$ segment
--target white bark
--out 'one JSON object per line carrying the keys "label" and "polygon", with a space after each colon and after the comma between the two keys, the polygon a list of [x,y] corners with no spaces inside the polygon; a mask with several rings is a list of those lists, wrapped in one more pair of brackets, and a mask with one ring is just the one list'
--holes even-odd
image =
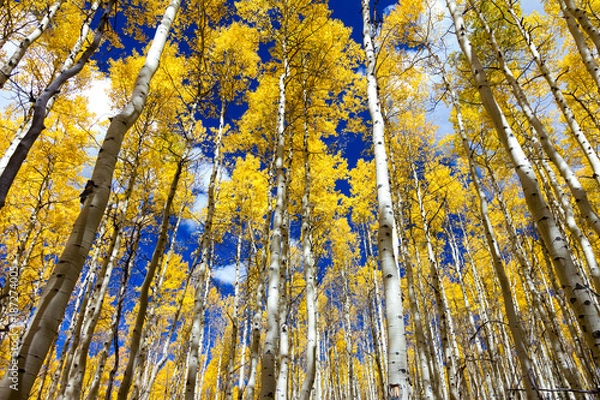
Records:
{"label": "white bark", "polygon": [[108,202],[114,169],[124,136],[137,119],[145,104],[151,79],[158,67],[159,61],[173,20],[179,8],[180,0],[172,0],[156,33],[147,55],[145,63],[138,75],[131,99],[122,111],[114,118],[109,127],[89,182],[90,193],[84,199],[84,205],[76,221],[71,234],[55,268],[46,285],[32,320],[24,336],[24,340],[19,352],[19,369],[23,372],[19,375],[18,392],[11,389],[9,376],[6,372],[0,383],[0,398],[11,400],[22,400],[27,399],[34,382],[62,321],[66,307],[91,246]]}
{"label": "white bark", "polygon": [[109,22],[108,18],[113,4],[117,0],[112,0],[106,5],[107,7],[101,19],[93,40],[74,66],[72,66],[72,59],[68,58],[60,73],[44,90],[35,101],[33,108],[33,116],[28,129],[19,131],[0,160],[0,209],[4,206],[7,195],[20,168],[38,137],[45,128],[44,123],[49,111],[52,106],[54,97],[61,89],[64,84],[79,73],[99,47]]}
{"label": "white bark", "polygon": [[309,400],[313,387],[316,374],[316,340],[317,332],[316,309],[316,291],[315,262],[312,245],[313,240],[312,235],[312,215],[311,188],[312,180],[309,156],[310,152],[309,148],[308,125],[306,112],[307,108],[306,92],[305,91],[304,108],[305,117],[304,126],[304,153],[305,186],[302,201],[302,230],[301,234],[304,264],[305,282],[306,286],[305,297],[307,317],[307,331],[306,336],[307,340],[306,351],[306,374],[302,385],[299,400]]}
{"label": "white bark", "polygon": [[438,314],[442,356],[443,360],[445,379],[448,385],[450,400],[458,400],[460,396],[457,369],[456,365],[457,361],[454,356],[451,342],[454,335],[450,318],[450,312],[445,294],[443,288],[443,281],[440,275],[438,262],[434,252],[426,213],[420,188],[420,182],[416,170],[413,164],[412,169],[416,191],[417,200],[421,216],[426,244],[427,256],[431,279],[431,285],[434,292],[435,301]]}
{"label": "white bark", "polygon": [[376,178],[379,209],[378,253],[384,280],[386,317],[388,330],[388,385],[386,397],[393,399],[408,399],[411,391],[409,376],[407,351],[404,327],[402,300],[395,249],[398,244],[393,242],[393,233],[395,229],[395,224],[390,187],[385,140],[385,126],[380,104],[376,71],[376,57],[374,43],[369,0],[362,0],[363,36],[363,44],[366,56],[367,66],[367,90],[369,111],[371,115],[374,151],[376,167]]}
{"label": "white bark", "polygon": [[563,1],[559,1],[567,26],[574,40],[579,53],[587,71],[596,84],[598,90],[600,90],[600,70],[589,47],[586,42],[586,39],[580,30],[577,22],[570,10],[566,8]]}
{"label": "white bark", "polygon": [[144,280],[140,289],[140,294],[138,302],[139,307],[133,327],[133,331],[129,343],[129,357],[126,369],[123,375],[117,398],[120,400],[126,400],[135,374],[140,363],[140,352],[139,350],[143,343],[142,332],[143,332],[151,285],[164,254],[168,242],[168,238],[172,205],[183,170],[183,166],[186,161],[184,156],[178,163],[176,170],[171,183],[163,210],[160,231]]}
{"label": "white bark", "polygon": [[[233,310],[231,318],[231,323],[232,327],[229,346],[230,348],[229,358],[227,364],[226,392],[225,399],[227,400],[233,400],[233,392],[236,384],[235,375],[235,366],[237,351],[237,343],[239,327],[239,320],[238,316],[239,312],[240,292],[241,268],[241,253],[243,233],[243,229],[240,225],[238,234],[238,238],[236,246],[236,250],[234,288]],[[240,384],[239,390],[241,390],[241,386]]]}
{"label": "white bark", "polygon": [[499,138],[512,160],[521,184],[528,208],[531,213],[541,238],[548,251],[556,272],[560,280],[564,294],[569,300],[570,305],[584,334],[584,338],[596,361],[600,361],[600,316],[597,311],[595,296],[586,288],[570,252],[566,241],[549,210],[548,206],[541,192],[532,167],[503,113],[495,99],[487,78],[485,71],[474,51],[468,38],[462,14],[458,9],[454,0],[447,0],[446,3],[452,17],[460,47],[470,66],[485,109],[495,125]]}
{"label": "white bark", "polygon": [[[285,132],[286,86],[286,82],[289,75],[289,66],[287,58],[284,58],[282,71],[279,80],[279,101],[277,115],[277,141],[275,157],[276,191],[276,202],[273,214],[273,221],[271,233],[270,254],[270,264],[268,276],[267,309],[267,330],[264,342],[262,362],[261,399],[266,400],[274,398],[276,394],[276,379],[278,374],[276,368],[276,355],[278,354],[279,328],[280,284],[280,277],[282,266],[283,241],[284,231],[284,216],[287,204],[286,172],[284,166]],[[282,52],[286,54],[286,47],[284,43]]]}
{"label": "white bark", "polygon": [[540,394],[535,391],[537,385],[537,380],[532,367],[532,362],[527,352],[525,339],[519,316],[516,310],[513,298],[511,287],[507,277],[493,226],[490,220],[488,212],[488,204],[485,192],[479,180],[472,152],[463,126],[461,109],[454,91],[447,84],[456,113],[458,129],[465,152],[468,156],[470,175],[479,201],[480,217],[484,227],[488,250],[492,259],[492,263],[502,291],[502,298],[509,325],[514,342],[517,355],[521,368],[523,381],[528,398],[538,398]]}

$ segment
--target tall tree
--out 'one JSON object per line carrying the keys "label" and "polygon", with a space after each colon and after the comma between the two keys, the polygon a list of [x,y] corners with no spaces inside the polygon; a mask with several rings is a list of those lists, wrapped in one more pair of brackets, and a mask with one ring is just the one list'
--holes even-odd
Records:
{"label": "tall tree", "polygon": [[376,169],[379,226],[377,243],[379,260],[384,278],[386,317],[388,332],[388,377],[387,399],[408,399],[411,394],[411,389],[409,377],[407,348],[405,335],[403,310],[396,253],[396,224],[393,210],[386,151],[385,122],[382,114],[378,90],[376,49],[373,36],[377,32],[371,14],[370,1],[362,0],[363,44],[365,50],[367,66],[367,90],[369,110],[371,116],[373,141]]}

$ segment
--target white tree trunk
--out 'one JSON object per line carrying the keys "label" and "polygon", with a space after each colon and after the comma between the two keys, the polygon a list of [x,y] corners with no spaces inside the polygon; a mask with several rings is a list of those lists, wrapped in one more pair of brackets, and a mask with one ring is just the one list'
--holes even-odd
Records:
{"label": "white tree trunk", "polygon": [[564,19],[573,38],[584,65],[590,76],[596,84],[598,90],[600,90],[600,70],[583,34],[579,28],[578,22],[569,9],[567,9],[563,1],[559,1],[560,6],[563,13]]}
{"label": "white tree trunk", "polygon": [[309,156],[310,152],[309,145],[309,137],[308,126],[306,93],[305,91],[304,106],[304,155],[305,185],[302,200],[302,231],[301,231],[303,255],[306,290],[305,295],[307,318],[307,328],[306,337],[307,341],[306,350],[306,373],[299,397],[300,400],[309,400],[313,387],[316,374],[317,323],[316,318],[316,279],[315,262],[312,245],[313,241],[312,234],[312,217],[311,188],[312,179]]}
{"label": "white tree trunk", "polygon": [[395,225],[389,179],[385,141],[384,120],[381,112],[376,71],[376,57],[372,34],[373,34],[369,0],[362,0],[363,40],[367,64],[367,84],[368,104],[373,126],[373,140],[376,169],[376,178],[379,209],[378,253],[384,280],[386,316],[388,332],[388,392],[386,396],[391,399],[408,399],[411,393],[409,375],[407,350],[404,326],[402,301],[395,249],[397,245],[393,240]]}
{"label": "white tree trunk", "polygon": [[160,231],[144,280],[140,289],[140,296],[138,302],[139,307],[133,327],[133,331],[129,343],[129,359],[119,389],[117,399],[122,400],[126,400],[133,380],[133,376],[136,372],[137,368],[140,364],[140,352],[139,350],[143,343],[142,334],[143,332],[151,285],[164,254],[168,241],[172,203],[175,197],[185,162],[186,162],[185,156],[179,161],[171,183],[163,210]]}
{"label": "white tree trunk", "polygon": [[[232,311],[231,322],[232,327],[229,346],[230,348],[229,358],[227,362],[227,368],[226,391],[225,400],[233,400],[233,393],[236,385],[235,372],[235,366],[237,351],[237,345],[239,326],[239,320],[238,316],[239,312],[240,292],[241,268],[241,253],[243,233],[243,229],[240,224],[238,235],[238,238],[236,246],[236,251],[234,287],[233,312]],[[241,386],[237,389],[241,390]]]}
{"label": "white tree trunk", "polygon": [[582,7],[578,7],[573,0],[560,0],[561,7],[565,7],[577,20],[581,27],[588,35],[594,44],[596,48],[597,53],[600,54],[600,32],[598,26],[594,26],[587,16],[585,11]]}
{"label": "white tree trunk", "polygon": [[531,106],[527,97],[508,65],[505,57],[497,42],[493,31],[489,26],[478,9],[474,7],[480,20],[487,32],[495,55],[501,66],[505,76],[511,87],[516,98],[528,121],[533,128],[538,137],[544,151],[556,167],[567,184],[578,208],[582,215],[598,235],[600,235],[600,219],[594,210],[583,187],[575,174],[553,144],[549,134],[543,124],[539,119]]}
{"label": "white tree trunk", "polygon": [[[273,221],[271,233],[270,254],[270,264],[268,278],[267,307],[267,330],[264,342],[262,362],[261,399],[266,400],[273,399],[276,395],[276,379],[278,375],[276,367],[276,357],[278,353],[279,329],[280,285],[280,277],[282,266],[282,256],[284,244],[283,240],[284,232],[284,215],[287,208],[287,201],[286,172],[284,166],[285,132],[286,88],[286,82],[289,75],[289,67],[287,58],[284,58],[282,71],[279,80],[279,101],[277,115],[277,141],[275,157],[276,191],[276,202],[273,214]],[[283,54],[286,54],[286,47],[284,43],[283,48]]]}

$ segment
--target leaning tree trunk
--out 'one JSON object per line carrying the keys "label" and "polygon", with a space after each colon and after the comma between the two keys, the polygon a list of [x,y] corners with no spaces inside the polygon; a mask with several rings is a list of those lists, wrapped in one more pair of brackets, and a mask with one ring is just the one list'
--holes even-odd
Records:
{"label": "leaning tree trunk", "polygon": [[169,189],[166,201],[164,205],[160,231],[151,260],[148,266],[145,278],[140,289],[140,296],[138,302],[139,307],[134,324],[129,347],[129,359],[119,389],[117,400],[126,400],[130,388],[133,381],[133,376],[139,364],[139,351],[142,340],[142,336],[150,292],[151,285],[164,254],[168,241],[170,222],[172,204],[176,194],[179,181],[183,171],[184,165],[187,161],[185,154],[179,161]]}
{"label": "leaning tree trunk", "polygon": [[456,28],[456,35],[462,51],[472,71],[483,105],[495,126],[500,140],[511,158],[522,187],[524,196],[543,243],[548,252],[562,286],[564,295],[569,299],[570,306],[583,332],[584,339],[592,353],[596,366],[600,363],[600,316],[597,312],[595,295],[585,286],[577,267],[569,250],[568,244],[550,211],[541,191],[532,166],[510,126],[492,91],[485,71],[479,59],[475,53],[468,38],[462,14],[458,9],[454,0],[445,0]]}
{"label": "leaning tree trunk", "polygon": [[485,192],[479,178],[473,156],[463,124],[461,109],[458,98],[450,84],[444,76],[446,87],[449,92],[454,109],[456,113],[458,131],[460,135],[464,150],[467,155],[470,175],[479,201],[480,218],[483,224],[489,254],[491,255],[493,267],[501,287],[504,309],[509,323],[509,327],[515,345],[515,349],[521,370],[526,393],[528,398],[533,399],[541,397],[536,390],[537,380],[533,370],[533,365],[526,348],[525,337],[518,313],[514,303],[511,286],[507,276],[493,226],[488,213],[488,204]]}
{"label": "leaning tree trunk", "polygon": [[83,207],[76,221],[70,236],[55,268],[47,283],[30,324],[23,338],[23,342],[19,352],[18,361],[19,375],[17,391],[11,389],[10,374],[6,373],[0,382],[0,398],[8,400],[23,400],[27,399],[44,360],[54,340],[64,316],[65,310],[91,247],[108,202],[114,169],[123,139],[127,131],[137,120],[146,102],[150,81],[157,69],[169,30],[179,8],[180,0],[172,0],[169,5],[158,28],[144,64],[137,77],[131,99],[122,111],[114,117],[108,129],[91,177],[82,195]]}
{"label": "leaning tree trunk", "polygon": [[563,13],[563,17],[574,40],[584,65],[590,76],[596,84],[598,90],[600,90],[600,69],[595,59],[593,54],[586,41],[586,37],[580,29],[580,26],[573,13],[578,10],[576,9],[572,11],[567,8],[564,1],[558,1],[559,4]]}
{"label": "leaning tree trunk", "polygon": [[409,380],[408,359],[403,317],[402,300],[399,277],[395,255],[396,244],[393,240],[395,225],[390,186],[385,143],[384,121],[380,106],[376,69],[376,60],[369,0],[362,0],[363,36],[363,43],[366,55],[367,67],[367,85],[368,103],[373,125],[373,137],[379,209],[378,253],[384,279],[385,299],[385,308],[388,331],[388,392],[386,397],[393,399],[409,399],[411,389]]}
{"label": "leaning tree trunk", "polygon": [[561,5],[561,9],[563,7],[573,16],[574,16],[581,27],[588,35],[594,44],[598,53],[600,53],[600,32],[597,26],[595,26],[589,19],[586,14],[586,11],[582,7],[578,7],[573,0],[558,0]]}
{"label": "leaning tree trunk", "polygon": [[83,324],[80,334],[81,339],[74,349],[73,361],[66,366],[63,376],[66,385],[61,385],[61,399],[68,400],[75,400],[79,398],[87,364],[88,352],[99,319],[114,267],[118,260],[123,226],[129,203],[134,187],[137,176],[134,166],[134,171],[128,182],[124,197],[123,205],[118,207],[112,234],[107,250],[107,254],[99,271],[90,300],[91,304],[80,312],[84,315]]}

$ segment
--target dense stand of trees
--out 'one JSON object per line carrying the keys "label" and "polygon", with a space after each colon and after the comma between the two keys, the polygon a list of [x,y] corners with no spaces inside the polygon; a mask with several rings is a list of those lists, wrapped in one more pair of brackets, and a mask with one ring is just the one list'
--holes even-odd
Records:
{"label": "dense stand of trees", "polygon": [[[406,1],[382,10],[367,0],[346,3],[362,17],[362,44],[352,40],[352,29],[332,17],[327,1],[291,0],[0,1],[0,89],[6,104],[0,112],[0,260],[0,398],[7,399],[388,399],[592,399],[600,395],[600,159],[597,152],[600,144],[600,2],[585,0],[547,0],[539,12],[524,13],[518,0]],[[96,82],[107,82],[111,116],[97,115],[99,100],[84,95]],[[438,129],[428,117],[433,104],[450,110],[449,123]]]}

